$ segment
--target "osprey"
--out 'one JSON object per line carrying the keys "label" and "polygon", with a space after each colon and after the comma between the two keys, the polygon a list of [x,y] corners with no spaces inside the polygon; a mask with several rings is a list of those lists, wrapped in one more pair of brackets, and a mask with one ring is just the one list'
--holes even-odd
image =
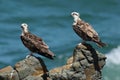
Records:
{"label": "osprey", "polygon": [[71,14],[73,17],[74,18],[73,29],[76,33],[77,35],[81,37],[84,41],[92,41],[98,44],[98,46],[103,47],[106,45],[106,44],[101,41],[99,37],[97,32],[92,28],[92,26],[85,22],[80,19],[79,16],[80,16],[79,13],[76,12],[72,12]]}
{"label": "osprey", "polygon": [[37,53],[50,59],[54,59],[52,58],[56,55],[52,54],[54,53],[50,51],[48,45],[40,38],[33,34],[28,31],[28,25],[25,23],[23,23],[22,25],[21,23],[22,33],[20,37],[22,41],[26,48],[27,47],[31,52],[30,56],[31,55],[33,54],[31,53]]}

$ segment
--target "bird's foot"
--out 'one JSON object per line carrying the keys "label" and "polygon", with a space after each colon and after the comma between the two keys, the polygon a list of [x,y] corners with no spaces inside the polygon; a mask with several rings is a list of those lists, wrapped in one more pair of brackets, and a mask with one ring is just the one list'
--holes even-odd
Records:
{"label": "bird's foot", "polygon": [[28,58],[32,55],[27,55],[26,58]]}
{"label": "bird's foot", "polygon": [[83,44],[81,43],[77,44],[79,45]]}
{"label": "bird's foot", "polygon": [[30,54],[25,57],[28,58],[31,56],[33,56],[33,55],[31,52]]}
{"label": "bird's foot", "polygon": [[83,41],[82,42],[77,45],[80,45],[85,44],[87,42]]}

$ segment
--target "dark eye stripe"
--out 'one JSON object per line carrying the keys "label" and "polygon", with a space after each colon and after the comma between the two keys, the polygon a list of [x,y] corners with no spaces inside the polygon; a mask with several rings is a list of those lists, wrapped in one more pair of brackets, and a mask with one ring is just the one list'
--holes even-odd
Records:
{"label": "dark eye stripe", "polygon": [[74,13],[73,13],[73,15],[78,15]]}

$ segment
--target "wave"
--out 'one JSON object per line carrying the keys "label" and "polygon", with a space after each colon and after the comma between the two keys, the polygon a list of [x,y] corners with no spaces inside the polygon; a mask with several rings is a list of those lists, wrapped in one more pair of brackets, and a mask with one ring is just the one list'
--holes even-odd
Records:
{"label": "wave", "polygon": [[107,64],[111,64],[111,63],[116,65],[120,65],[120,46],[118,46],[118,47],[113,49],[108,53],[106,54],[107,60]]}

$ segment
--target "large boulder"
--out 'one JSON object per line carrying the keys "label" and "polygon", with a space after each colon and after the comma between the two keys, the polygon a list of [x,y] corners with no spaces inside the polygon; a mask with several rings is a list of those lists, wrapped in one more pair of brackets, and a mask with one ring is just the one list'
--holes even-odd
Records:
{"label": "large boulder", "polygon": [[42,59],[37,57],[31,56],[30,57],[23,60],[15,64],[14,68],[10,67],[4,68],[0,70],[0,80],[101,80],[102,78],[102,69],[106,62],[105,63],[106,58],[105,56],[94,49],[90,44],[84,43],[79,43],[75,48],[73,52],[73,55],[67,60],[66,64],[60,67],[55,68],[48,71],[45,64],[44,63]]}

